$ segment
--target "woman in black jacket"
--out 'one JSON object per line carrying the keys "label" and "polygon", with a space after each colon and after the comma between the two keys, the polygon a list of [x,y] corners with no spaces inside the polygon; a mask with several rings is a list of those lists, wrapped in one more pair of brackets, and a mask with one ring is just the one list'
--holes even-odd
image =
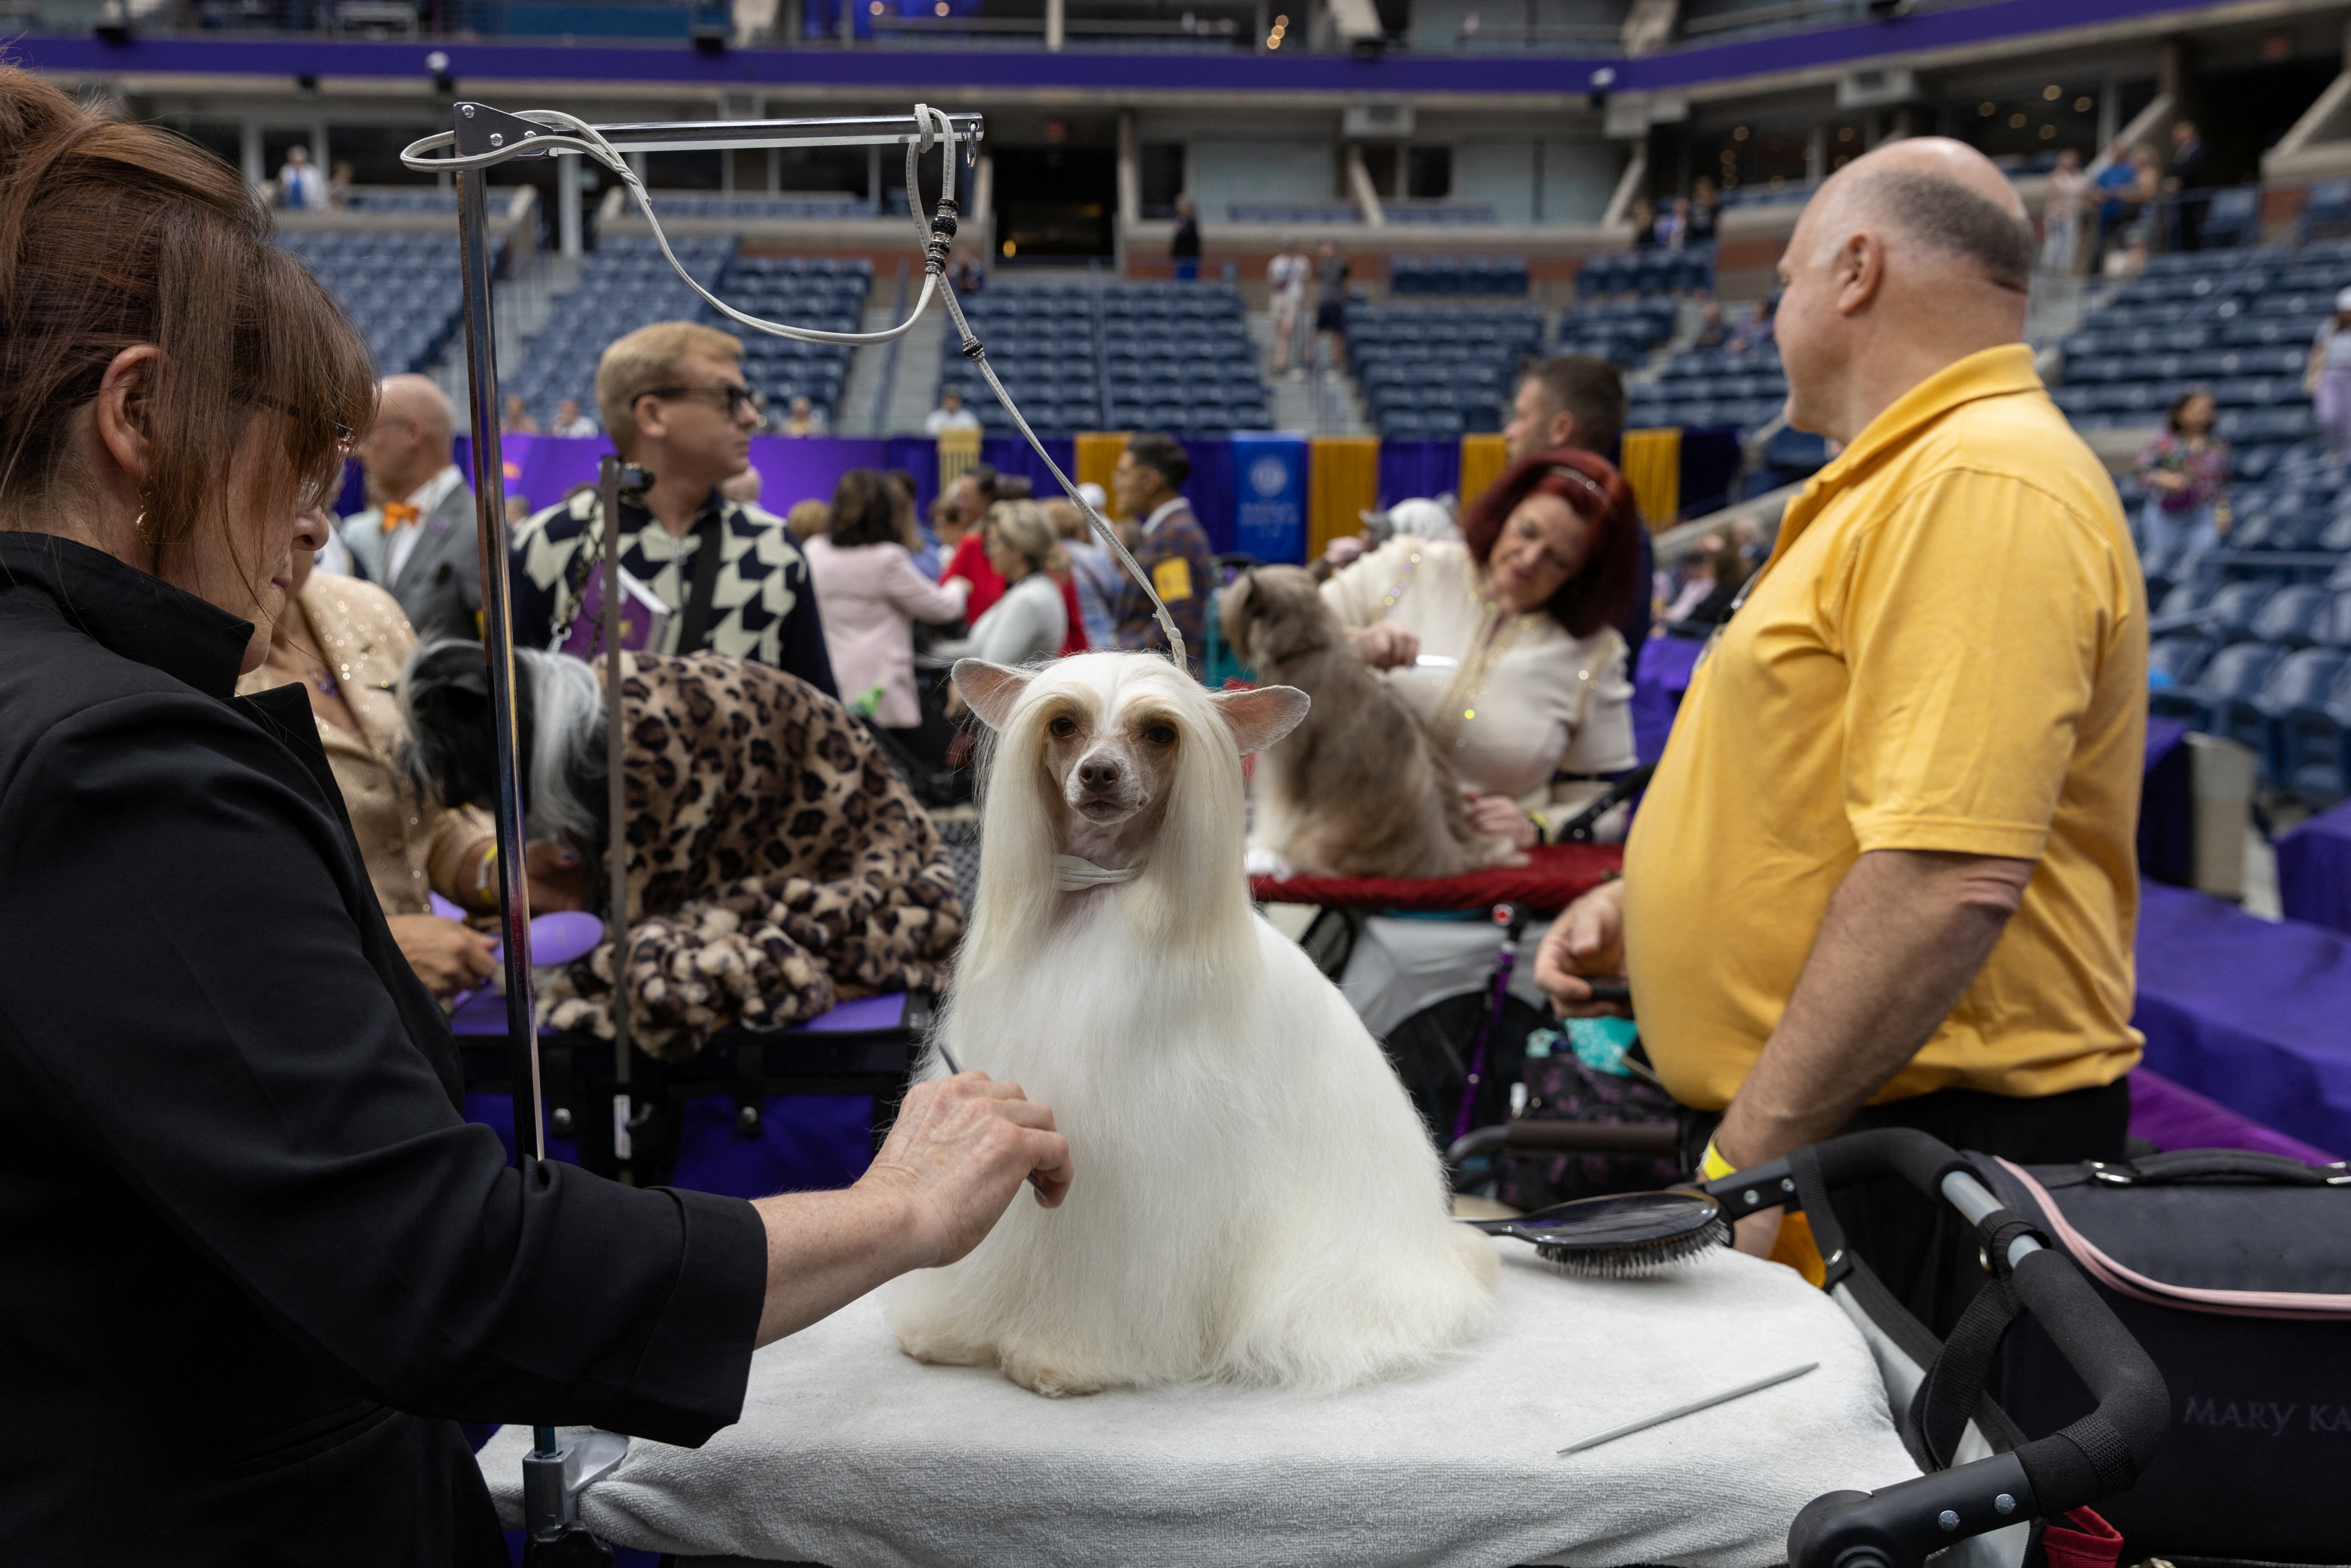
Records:
{"label": "woman in black jacket", "polygon": [[738,1415],[752,1347],[813,1321],[893,1274],[967,1251],[1030,1175],[1057,1201],[1067,1159],[1046,1111],[974,1074],[918,1090],[870,1175],[849,1192],[747,1202],[628,1188],[556,1165],[507,1168],[494,1134],[459,1119],[457,1059],[440,1013],[392,941],[299,689],[233,697],[284,605],[292,546],[324,542],[298,515],[327,490],[375,398],[366,350],[321,287],[270,240],[268,214],[229,166],[169,133],[104,119],[18,72],[0,70],[0,1538],[9,1564],[505,1563],[486,1490],[453,1419],[591,1424],[695,1444]]}

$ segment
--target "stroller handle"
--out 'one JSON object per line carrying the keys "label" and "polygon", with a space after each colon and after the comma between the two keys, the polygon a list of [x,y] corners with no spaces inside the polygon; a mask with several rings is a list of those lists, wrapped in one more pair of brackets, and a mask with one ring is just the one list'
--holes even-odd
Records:
{"label": "stroller handle", "polygon": [[[2001,1454],[1868,1493],[1834,1492],[1816,1499],[1799,1514],[1789,1535],[1789,1568],[1912,1568],[1957,1541],[2038,1517],[2056,1517],[2131,1487],[2162,1444],[2169,1420],[2168,1390],[2158,1369],[2069,1258],[2043,1245],[2009,1248],[1994,1266],[2098,1401],[2093,1412],[2061,1430]],[[2015,1215],[1973,1201],[1982,1191],[1968,1161],[1931,1135],[1911,1129],[1879,1129],[1829,1140],[1810,1149],[1823,1186],[1831,1188],[1886,1176],[1899,1176],[1932,1199],[1959,1205],[1986,1240],[2015,1234]],[[1783,1158],[1704,1184],[1733,1219],[1779,1203],[1801,1207],[1801,1183]]]}

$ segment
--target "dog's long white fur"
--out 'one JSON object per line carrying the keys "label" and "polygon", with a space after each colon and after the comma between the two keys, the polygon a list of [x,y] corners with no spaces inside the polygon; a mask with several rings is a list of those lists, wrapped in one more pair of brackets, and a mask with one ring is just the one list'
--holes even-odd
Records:
{"label": "dog's long white fur", "polygon": [[[1237,743],[1206,693],[1165,660],[1102,653],[1067,659],[1035,676],[996,737],[984,806],[981,875],[975,915],[940,1030],[955,1056],[1050,1105],[1071,1145],[1075,1184],[1059,1210],[1019,1200],[967,1259],[899,1281],[891,1312],[902,1348],[930,1362],[998,1364],[1021,1385],[1051,1395],[1214,1378],[1325,1391],[1410,1371],[1480,1333],[1490,1318],[1496,1263],[1490,1242],[1450,1220],[1440,1164],[1402,1088],[1356,1016],[1301,950],[1253,914],[1242,868],[1242,790]],[[1177,716],[1179,753],[1164,820],[1141,877],[1123,886],[1065,894],[1053,885],[1059,796],[1043,763],[1043,704],[1073,684],[1091,689],[1102,713],[1150,697]]]}

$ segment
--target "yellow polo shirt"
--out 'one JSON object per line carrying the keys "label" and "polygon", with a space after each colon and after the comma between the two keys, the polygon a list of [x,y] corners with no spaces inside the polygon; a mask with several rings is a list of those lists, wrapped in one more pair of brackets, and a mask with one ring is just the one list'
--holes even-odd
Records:
{"label": "yellow polo shirt", "polygon": [[1953,1086],[2034,1097],[2112,1082],[2137,1061],[2141,1038],[2131,1027],[2137,883],[2135,842],[2144,756],[2147,644],[2143,579],[2110,477],[2047,397],[2022,344],[1970,355],[1917,386],[1882,413],[1789,505],[1772,557],[1693,680],[1625,852],[1626,944],[1645,1042],[1667,1088],[1694,1108],[1726,1106],[1782,1014],[1834,892],[1859,854],[1879,848],[1956,852],[2037,860],[2022,901],[1974,984],[1929,1041],[1873,1103]]}

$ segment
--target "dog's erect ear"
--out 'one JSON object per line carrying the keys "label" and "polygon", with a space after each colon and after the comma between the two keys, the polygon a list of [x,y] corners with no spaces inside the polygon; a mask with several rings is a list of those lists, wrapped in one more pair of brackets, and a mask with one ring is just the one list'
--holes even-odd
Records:
{"label": "dog's erect ear", "polygon": [[1306,693],[1291,686],[1273,685],[1254,690],[1214,693],[1210,698],[1234,736],[1241,754],[1245,756],[1270,746],[1286,737],[1307,715],[1311,700]]}
{"label": "dog's erect ear", "polygon": [[950,674],[954,685],[970,708],[991,728],[1000,731],[1034,674],[974,658],[958,659]]}

